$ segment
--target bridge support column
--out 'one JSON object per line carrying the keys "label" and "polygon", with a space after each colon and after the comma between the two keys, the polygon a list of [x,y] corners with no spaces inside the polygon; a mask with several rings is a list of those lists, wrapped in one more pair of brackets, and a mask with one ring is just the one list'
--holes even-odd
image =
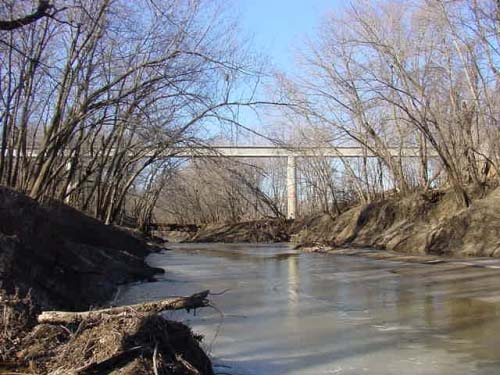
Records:
{"label": "bridge support column", "polygon": [[296,169],[296,156],[288,156],[287,159],[287,218],[292,219],[296,219],[297,207],[297,192]]}

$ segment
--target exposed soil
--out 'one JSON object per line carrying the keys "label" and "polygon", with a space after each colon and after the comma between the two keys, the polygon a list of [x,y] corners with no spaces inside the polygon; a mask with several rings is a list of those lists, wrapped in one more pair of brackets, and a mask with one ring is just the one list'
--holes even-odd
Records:
{"label": "exposed soil", "polygon": [[244,222],[233,224],[210,224],[202,226],[191,236],[185,239],[186,242],[269,242],[285,242],[290,240],[290,235],[291,221],[286,221],[275,219],[265,219],[261,220]]}
{"label": "exposed soil", "polygon": [[210,361],[199,347],[199,337],[195,337],[187,327],[179,323],[168,321],[157,315],[130,314],[75,326],[54,326],[36,323],[36,316],[42,310],[84,310],[101,305],[111,299],[119,285],[135,281],[151,279],[159,271],[144,264],[145,257],[154,250],[139,236],[127,230],[105,225],[61,203],[53,202],[42,206],[24,195],[0,186],[0,373],[11,372],[41,374],[105,374],[109,373],[132,374],[166,374],[212,374]]}
{"label": "exposed soil", "polygon": [[87,309],[110,299],[118,285],[152,277],[160,271],[144,265],[144,258],[151,251],[144,240],[116,227],[104,225],[100,222],[68,206],[55,202],[42,207],[30,198],[7,188],[0,187],[0,281],[3,289],[12,294],[17,287],[23,296],[30,290],[35,303],[44,308]]}
{"label": "exposed soil", "polygon": [[428,254],[432,255],[460,257],[469,256],[500,256],[500,189],[495,189],[483,197],[475,199],[469,208],[459,208],[453,193],[435,191],[424,194],[416,194],[403,198],[393,198],[353,208],[336,217],[328,215],[320,215],[308,218],[301,224],[302,228],[293,237],[293,241],[303,248],[320,244],[335,247],[369,247],[388,250],[399,253],[421,255]]}
{"label": "exposed soil", "polygon": [[184,242],[276,242],[291,241],[303,248],[320,250],[324,246],[330,248],[372,248],[390,251],[389,258],[395,254],[443,256],[454,257],[481,256],[495,257],[500,256],[500,187],[487,193],[470,191],[470,195],[475,198],[469,208],[461,208],[451,191],[431,191],[424,193],[414,193],[405,197],[394,197],[369,204],[354,207],[337,216],[326,214],[314,215],[293,221],[283,221],[272,219],[234,224],[215,224],[202,226],[192,235],[180,237]]}

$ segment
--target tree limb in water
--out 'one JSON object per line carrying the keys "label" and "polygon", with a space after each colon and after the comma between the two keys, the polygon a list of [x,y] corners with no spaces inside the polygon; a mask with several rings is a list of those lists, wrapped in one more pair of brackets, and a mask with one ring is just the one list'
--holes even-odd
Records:
{"label": "tree limb in water", "polygon": [[158,313],[165,310],[180,310],[184,309],[188,310],[208,306],[209,302],[207,298],[210,291],[206,290],[187,297],[175,297],[153,302],[131,305],[110,308],[84,312],[47,311],[42,312],[37,319],[39,323],[54,324],[73,324],[89,320],[98,320],[110,316],[125,315],[132,312],[139,313]]}

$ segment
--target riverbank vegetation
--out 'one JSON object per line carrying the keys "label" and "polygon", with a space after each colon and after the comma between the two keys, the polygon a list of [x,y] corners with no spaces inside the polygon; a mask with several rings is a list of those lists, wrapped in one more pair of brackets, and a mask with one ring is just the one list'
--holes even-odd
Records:
{"label": "riverbank vegetation", "polygon": [[[302,72],[296,77],[282,77],[283,94],[289,97],[291,114],[299,122],[329,130],[323,137],[326,144],[357,145],[377,156],[376,161],[361,160],[356,173],[351,167],[344,167],[362,204],[375,200],[389,188],[401,195],[442,187],[452,187],[459,203],[466,208],[472,199],[467,189],[472,185],[486,188],[489,184],[497,185],[500,150],[499,105],[497,94],[499,86],[499,9],[497,1],[465,1],[449,2],[435,1],[358,1],[342,13],[327,15],[320,29],[302,50],[301,61]],[[417,158],[406,158],[404,148],[413,148],[419,153]],[[400,151],[395,155],[389,151],[394,148]]]}
{"label": "riverbank vegetation", "polygon": [[[326,15],[321,26],[305,43],[296,45],[299,55],[296,73],[277,73],[278,98],[289,104],[278,111],[278,119],[267,131],[267,135],[282,147],[304,146],[318,148],[318,158],[300,158],[298,163],[299,185],[299,210],[303,216],[320,211],[338,215],[354,204],[367,204],[392,196],[405,197],[417,192],[452,189],[461,207],[470,206],[479,188],[485,194],[499,183],[500,139],[498,90],[500,86],[499,65],[500,58],[499,10],[497,2],[467,0],[448,2],[415,0],[411,1],[357,1],[343,11]],[[254,220],[260,215],[276,216],[275,209],[286,215],[286,194],[285,169],[281,160],[267,162],[257,161],[252,180],[267,196],[247,190],[235,177],[221,179],[215,171],[203,171],[193,167],[194,181],[211,181],[194,194],[181,190],[173,195],[198,203],[192,211],[199,213],[200,217],[190,217],[191,222]],[[322,158],[320,147],[360,146],[368,157],[329,160]],[[247,202],[270,201],[273,207],[256,214]],[[182,220],[175,202],[165,218]],[[231,201],[235,195],[245,214],[231,210]],[[212,206],[214,199],[220,202],[219,195],[232,197],[220,205]],[[410,148],[417,156],[409,158],[404,153]]]}
{"label": "riverbank vegetation", "polygon": [[[32,22],[17,22],[18,27],[0,29],[0,183],[23,192],[40,202],[53,199],[64,201],[106,223],[118,223],[133,215],[136,226],[145,227],[150,220],[160,191],[165,184],[175,163],[168,157],[176,154],[175,147],[188,147],[199,142],[198,134],[206,124],[234,122],[235,113],[241,105],[251,107],[259,103],[251,93],[258,78],[258,63],[242,43],[236,39],[235,24],[228,5],[223,2],[198,0],[194,1],[55,1],[3,1],[0,7],[0,20],[20,20],[28,17]],[[30,19],[35,7],[37,17]]]}
{"label": "riverbank vegetation", "polygon": [[[150,373],[159,366],[180,373],[196,373],[193,362],[202,373],[211,373],[210,366],[188,328],[153,317],[102,320],[97,326],[57,328],[48,326],[32,332],[34,311],[40,307],[80,310],[109,300],[119,284],[151,278],[157,271],[143,264],[151,249],[139,235],[110,225],[124,224],[148,233],[155,223],[196,224],[195,240],[270,241],[294,239],[303,245],[366,246],[417,254],[500,256],[500,203],[498,186],[500,181],[500,6],[498,1],[360,0],[334,14],[326,14],[320,28],[296,46],[299,56],[294,73],[274,71],[272,85],[263,89],[261,84],[272,72],[241,38],[228,1],[199,0],[133,1],[115,0],[23,1],[7,0],[0,3],[0,247],[0,269],[4,327],[2,358],[27,364],[42,352],[49,354],[39,371],[56,371],[62,362],[91,373],[87,364],[133,358],[130,373]],[[175,157],[183,149],[218,142],[234,143],[236,139],[230,132],[220,139],[210,132],[217,124],[263,136],[267,143],[282,147],[308,147],[318,151],[313,157],[299,158],[299,219],[287,223],[285,160],[227,160],[223,158],[186,162]],[[270,112],[261,114],[273,122],[265,129],[249,129],[239,118],[241,108],[264,108]],[[321,147],[338,148],[348,146],[361,148],[362,157],[326,159],[321,153]],[[107,346],[98,340],[103,332],[116,331],[120,337]],[[176,355],[185,345],[194,350],[190,358]],[[164,336],[179,333],[180,350]],[[22,344],[36,351],[21,353],[15,349]]]}
{"label": "riverbank vegetation", "polygon": [[[281,104],[266,107],[271,113],[269,127],[257,130],[270,142],[283,147],[307,146],[319,149],[317,157],[299,158],[299,212],[304,216],[321,212],[339,214],[355,204],[367,204],[395,194],[402,197],[415,192],[452,188],[460,205],[468,207],[473,198],[467,191],[482,188],[485,192],[498,185],[499,146],[498,103],[499,58],[498,5],[496,1],[359,1],[334,14],[326,14],[320,28],[296,45],[299,56],[294,74],[274,71],[273,97],[257,100],[258,84],[271,70],[264,70],[250,50],[236,38],[230,8],[223,2],[157,2],[127,3],[104,1],[51,3],[50,8],[40,8],[38,18],[15,29],[1,31],[1,115],[0,183],[22,191],[39,201],[57,198],[107,223],[129,223],[147,231],[150,222],[219,223],[286,217],[286,185],[284,160],[200,160],[188,164],[173,158],[177,148],[201,143],[200,130],[216,124],[228,124],[241,131],[248,129],[238,120],[238,109],[263,104]],[[320,147],[360,146],[367,157],[324,159]],[[30,4],[14,1],[3,4],[0,13],[4,19],[16,19],[31,13]],[[229,134],[215,142],[232,143],[236,138]],[[415,157],[404,156],[407,149],[414,150]]]}

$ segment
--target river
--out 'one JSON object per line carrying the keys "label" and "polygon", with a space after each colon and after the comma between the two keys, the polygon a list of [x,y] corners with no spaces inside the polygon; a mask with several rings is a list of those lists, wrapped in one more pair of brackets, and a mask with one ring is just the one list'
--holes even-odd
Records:
{"label": "river", "polygon": [[458,263],[427,265],[393,262],[356,257],[300,253],[286,244],[172,244],[173,250],[151,255],[148,259],[149,265],[166,269],[156,282],[131,285],[123,289],[118,298],[118,303],[125,304],[159,299],[173,295],[187,295],[206,289],[224,294],[210,296],[218,310],[207,308],[197,311],[195,315],[182,312],[167,313],[168,318],[181,320],[192,326],[194,331],[204,335],[204,347],[212,356],[216,373],[241,375],[322,374],[481,374],[500,374],[500,270],[471,267]]}

